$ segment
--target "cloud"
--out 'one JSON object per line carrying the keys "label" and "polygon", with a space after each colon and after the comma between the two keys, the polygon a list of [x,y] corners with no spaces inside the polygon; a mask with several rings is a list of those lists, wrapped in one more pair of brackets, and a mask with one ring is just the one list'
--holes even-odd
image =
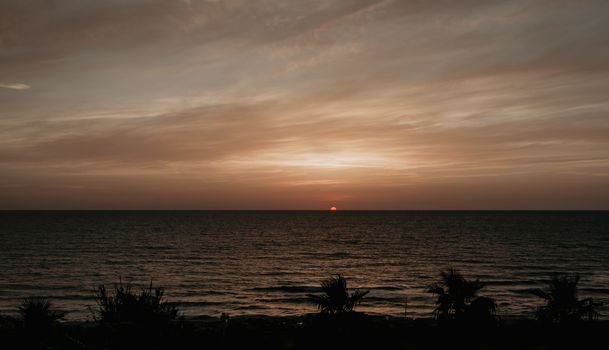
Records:
{"label": "cloud", "polygon": [[5,83],[0,83],[0,88],[3,88],[15,90],[25,90],[30,89],[30,86],[26,84],[20,83],[13,83],[9,84]]}
{"label": "cloud", "polygon": [[[311,205],[326,198],[343,198],[355,207],[433,207],[449,202],[464,207],[495,201],[498,207],[517,207],[517,203],[556,204],[552,191],[564,191],[563,197],[582,207],[589,193],[593,206],[609,208],[608,190],[595,192],[594,188],[609,188],[608,138],[609,40],[609,2],[592,1],[580,6],[568,1],[537,0],[496,2],[470,0],[458,2],[356,0],[282,1],[149,1],[37,0],[30,2],[12,1],[0,15],[0,75],[4,81],[26,81],[37,88],[23,94],[0,94],[0,176],[14,194],[0,199],[0,206],[13,203],[70,203],[111,205],[113,194],[134,206],[147,205],[156,192],[176,207],[183,205],[205,207],[216,202],[230,207],[241,203],[261,207]],[[4,89],[27,88],[26,84],[3,84]],[[527,195],[537,186],[538,201]]]}

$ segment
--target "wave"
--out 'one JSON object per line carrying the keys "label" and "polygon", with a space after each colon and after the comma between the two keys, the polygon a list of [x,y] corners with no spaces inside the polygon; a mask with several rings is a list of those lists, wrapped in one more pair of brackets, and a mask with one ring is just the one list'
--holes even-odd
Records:
{"label": "wave", "polygon": [[277,286],[275,287],[259,287],[251,288],[250,291],[259,292],[275,292],[296,293],[316,293],[321,292],[321,287],[309,286]]}
{"label": "wave", "polygon": [[538,281],[528,280],[504,280],[488,281],[488,280],[481,283],[485,286],[509,286],[528,285],[526,286],[534,285],[538,285],[539,283]]}
{"label": "wave", "polygon": [[282,304],[288,303],[295,304],[313,304],[310,298],[306,297],[289,297],[285,298],[257,298],[256,301],[264,304],[268,303],[273,304],[277,304],[275,303]]}

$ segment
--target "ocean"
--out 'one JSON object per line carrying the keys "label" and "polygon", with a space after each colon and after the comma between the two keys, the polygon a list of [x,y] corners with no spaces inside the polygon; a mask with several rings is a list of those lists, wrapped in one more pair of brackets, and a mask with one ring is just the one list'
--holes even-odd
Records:
{"label": "ocean", "polygon": [[168,300],[177,303],[184,317],[217,316],[224,312],[233,315],[295,315],[317,311],[305,294],[319,292],[319,281],[339,273],[346,277],[350,287],[371,290],[358,309],[363,312],[414,317],[431,317],[435,299],[425,289],[439,279],[440,270],[450,267],[458,268],[467,278],[480,279],[485,285],[480,294],[497,299],[499,316],[531,316],[542,301],[528,293],[528,289],[541,287],[555,273],[581,274],[580,295],[602,301],[601,318],[609,317],[609,212],[379,211],[84,211],[16,212],[0,212],[0,314],[13,314],[23,297],[46,296],[72,320],[91,319],[90,307],[95,307],[94,294],[97,285],[121,282],[138,287],[152,284],[163,286]]}

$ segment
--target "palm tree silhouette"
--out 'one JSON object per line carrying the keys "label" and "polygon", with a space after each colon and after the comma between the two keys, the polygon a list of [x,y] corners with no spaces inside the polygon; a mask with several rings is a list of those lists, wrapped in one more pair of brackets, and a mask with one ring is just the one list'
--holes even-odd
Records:
{"label": "palm tree silhouette", "polygon": [[451,268],[440,273],[441,281],[429,287],[427,292],[437,295],[436,306],[434,310],[434,314],[437,320],[444,321],[456,320],[491,321],[495,319],[496,308],[496,304],[494,300],[490,298],[478,296],[478,292],[484,287],[478,280],[470,281],[466,279],[455,269]]}
{"label": "palm tree silhouette", "polygon": [[348,313],[352,312],[354,309],[369,292],[368,290],[362,291],[358,289],[350,294],[347,286],[347,282],[345,278],[339,274],[326,280],[322,281],[321,286],[323,294],[321,295],[308,294],[307,296],[316,304],[321,314],[334,315]]}
{"label": "palm tree silhouette", "polygon": [[597,307],[602,304],[594,302],[592,298],[588,298],[580,300],[578,296],[578,284],[580,279],[579,275],[562,275],[553,277],[548,283],[548,291],[537,289],[530,290],[531,293],[545,300],[547,305],[542,306],[537,309],[537,317],[539,321],[558,322],[558,323],[580,321],[585,318],[590,321],[598,318]]}

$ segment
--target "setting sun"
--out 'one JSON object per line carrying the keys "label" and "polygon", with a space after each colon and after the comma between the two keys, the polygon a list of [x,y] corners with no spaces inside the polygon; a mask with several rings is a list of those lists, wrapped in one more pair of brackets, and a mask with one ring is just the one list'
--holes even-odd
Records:
{"label": "setting sun", "polygon": [[334,206],[330,208],[330,211],[337,211],[337,208]]}

